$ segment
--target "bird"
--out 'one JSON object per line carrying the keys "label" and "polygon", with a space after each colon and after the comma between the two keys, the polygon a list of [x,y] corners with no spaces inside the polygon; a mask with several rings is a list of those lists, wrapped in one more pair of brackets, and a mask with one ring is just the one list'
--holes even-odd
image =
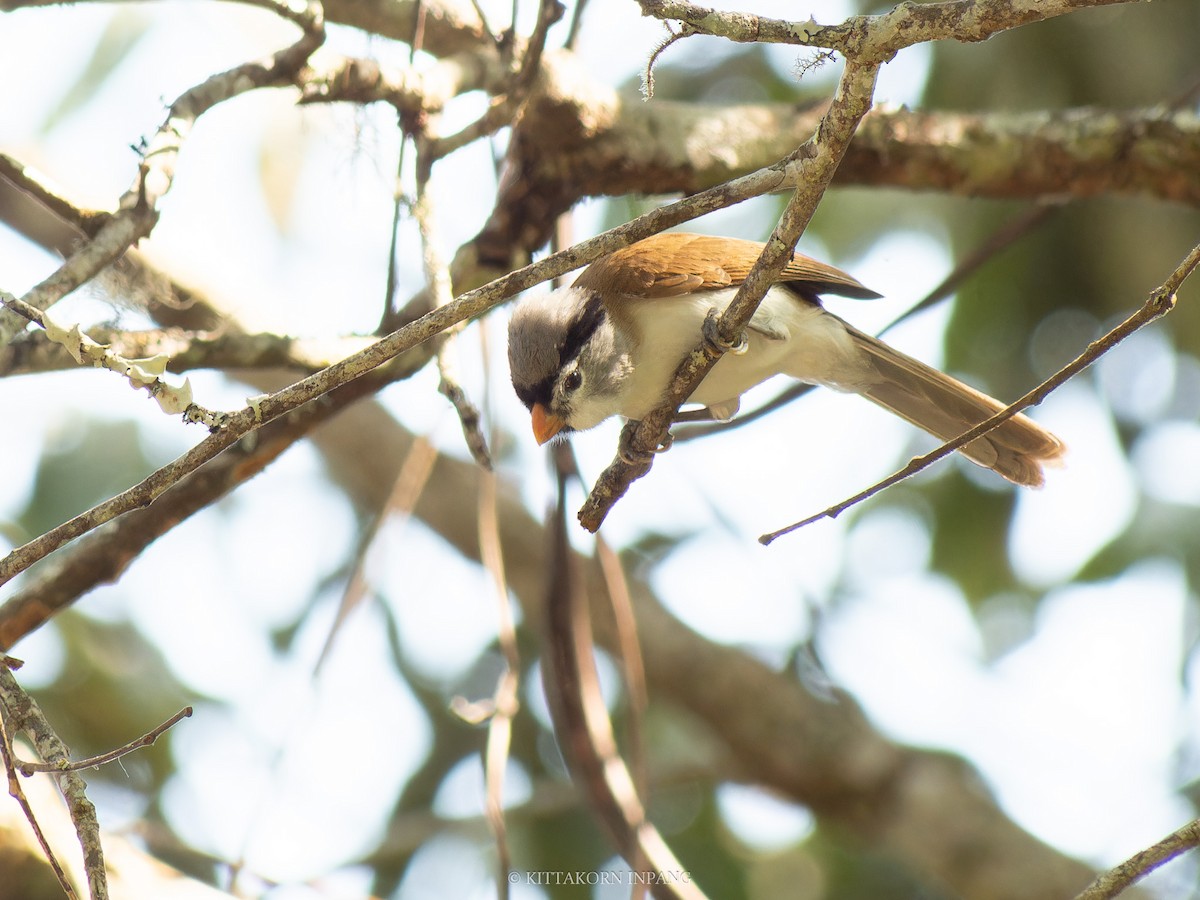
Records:
{"label": "bird", "polygon": [[[523,297],[513,309],[508,329],[508,354],[514,391],[530,413],[534,437],[541,444],[574,431],[584,431],[615,415],[639,421],[661,404],[668,384],[683,357],[700,344],[709,311],[723,312],[765,247],[760,242],[717,236],[664,231],[594,260],[568,287]],[[686,401],[703,407],[690,417],[727,420],[737,412],[742,394],[776,374],[860,395],[943,441],[953,439],[1004,408],[1003,403],[853,327],[821,305],[822,293],[869,300],[882,296],[835,267],[794,252],[749,322],[742,342],[720,358]],[[967,458],[1019,486],[1042,487],[1044,464],[1058,464],[1066,449],[1061,439],[1020,413],[960,449]]]}

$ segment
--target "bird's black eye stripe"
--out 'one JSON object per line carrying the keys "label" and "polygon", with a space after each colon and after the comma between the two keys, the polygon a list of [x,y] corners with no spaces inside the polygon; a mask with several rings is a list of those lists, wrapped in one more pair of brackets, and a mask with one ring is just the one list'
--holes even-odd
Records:
{"label": "bird's black eye stripe", "polygon": [[548,377],[530,386],[519,386],[514,383],[514,389],[520,399],[527,409],[532,409],[535,403],[541,403],[547,407],[552,399],[553,385],[553,377]]}
{"label": "bird's black eye stripe", "polygon": [[575,359],[605,319],[606,313],[600,294],[593,292],[580,309],[579,313],[569,324],[559,348],[559,357],[560,369],[568,362]]}

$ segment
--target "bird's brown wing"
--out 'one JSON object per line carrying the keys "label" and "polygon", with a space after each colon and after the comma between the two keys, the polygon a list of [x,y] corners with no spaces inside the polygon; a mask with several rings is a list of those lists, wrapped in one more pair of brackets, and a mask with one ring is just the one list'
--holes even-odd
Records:
{"label": "bird's brown wing", "polygon": [[[735,287],[743,282],[765,246],[753,241],[680,233],[663,233],[640,241],[592,263],[575,281],[574,286],[598,291],[605,295],[625,295],[650,299],[675,296],[696,291]],[[845,272],[795,252],[777,280],[793,286],[804,295],[830,293],[867,299],[880,296]]]}

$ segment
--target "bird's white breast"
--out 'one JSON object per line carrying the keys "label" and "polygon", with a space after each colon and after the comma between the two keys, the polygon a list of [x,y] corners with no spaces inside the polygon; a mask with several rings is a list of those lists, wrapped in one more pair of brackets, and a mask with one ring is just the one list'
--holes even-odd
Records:
{"label": "bird's white breast", "polygon": [[[729,402],[773,375],[782,373],[809,382],[852,391],[859,382],[863,368],[858,350],[839,319],[781,287],[771,287],[752,320],[745,352],[725,354],[688,400],[708,407]],[[634,301],[633,313],[638,329],[638,362],[628,384],[620,414],[631,419],[641,419],[660,403],[665,387],[684,356],[700,342],[703,322],[710,308],[722,312],[736,293],[736,287],[652,300]]]}

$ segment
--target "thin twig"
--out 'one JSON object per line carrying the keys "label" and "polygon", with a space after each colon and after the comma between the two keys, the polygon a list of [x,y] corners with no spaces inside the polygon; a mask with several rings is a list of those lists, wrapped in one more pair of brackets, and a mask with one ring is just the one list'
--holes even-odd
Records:
{"label": "thin twig", "polygon": [[497,474],[486,469],[481,475],[479,499],[479,534],[481,563],[491,575],[498,615],[498,641],[506,664],[493,695],[493,711],[489,721],[485,755],[486,817],[497,847],[497,889],[500,900],[505,900],[509,895],[509,875],[512,869],[503,801],[503,789],[511,746],[512,724],[519,707],[519,693],[521,665],[515,625],[502,554],[497,496]]}
{"label": "thin twig", "polygon": [[[559,0],[541,0],[537,23],[526,44],[520,67],[501,94],[494,98],[482,115],[453,135],[430,140],[429,155],[431,161],[440,159],[481,138],[492,134],[516,119],[529,96],[539,71],[549,29],[563,16],[565,9]],[[514,31],[508,36],[511,41],[517,41]]]}
{"label": "thin twig", "polygon": [[[598,534],[595,540],[595,555],[599,564],[613,615],[615,630],[617,655],[621,663],[628,700],[628,714],[626,718],[628,755],[638,797],[648,797],[648,766],[643,738],[644,716],[649,705],[644,662],[642,655],[633,603],[620,555]],[[558,461],[560,465],[569,467],[569,475],[582,485],[583,480],[573,448],[568,443]],[[646,860],[635,860],[633,864],[635,871]]]}
{"label": "thin twig", "polygon": [[658,60],[667,49],[675,43],[696,33],[695,29],[684,23],[679,31],[675,31],[668,22],[663,22],[664,26],[668,34],[653,49],[642,72],[642,85],[641,89],[644,101],[653,100],[655,87],[654,68]]}
{"label": "thin twig", "polygon": [[[453,301],[453,290],[449,268],[440,251],[433,204],[428,188],[435,158],[431,154],[432,143],[423,135],[418,135],[417,190],[413,211],[421,239],[423,264],[434,308],[444,308]],[[455,360],[458,338],[465,326],[461,323],[443,332],[436,358],[439,377],[438,391],[449,400],[458,415],[467,447],[478,464],[486,470],[492,470],[492,463],[478,410],[468,397],[457,375]]]}
{"label": "thin twig", "polygon": [[385,329],[394,316],[393,303],[397,291],[399,271],[399,252],[400,230],[404,210],[408,208],[410,203],[403,190],[402,181],[405,158],[405,150],[410,142],[409,135],[402,122],[393,193],[393,203],[388,262],[383,303],[379,326],[379,331]]}
{"label": "thin twig", "polygon": [[[505,568],[501,536],[500,507],[498,492],[499,480],[494,470],[488,468],[481,471],[478,501],[479,560],[491,577],[498,618],[497,635],[505,666],[493,693],[485,754],[485,783],[486,795],[485,814],[497,848],[497,891],[499,900],[507,900],[510,891],[512,864],[503,791],[508,760],[511,752],[512,723],[520,707],[519,697],[521,666],[516,627]],[[490,371],[491,361],[487,326],[479,328],[480,355],[484,371]],[[484,408],[490,414],[493,409],[492,379],[485,379],[483,399]]]}
{"label": "thin twig", "polygon": [[312,678],[316,681],[329,657],[337,637],[345,623],[367,595],[368,584],[366,566],[370,551],[376,544],[383,526],[397,516],[407,524],[428,482],[439,454],[436,448],[427,438],[418,436],[413,441],[398,471],[391,491],[361,536],[339,605],[313,669]]}
{"label": "thin twig", "polygon": [[948,441],[929,453],[913,459],[901,469],[864,490],[822,511],[781,529],[762,535],[758,540],[765,545],[784,535],[826,518],[834,518],[855,505],[925,468],[997,427],[1022,410],[1040,403],[1055,390],[1122,342],[1139,329],[1165,315],[1173,309],[1178,288],[1200,263],[1200,244],[1188,255],[1165,282],[1151,293],[1143,306],[1100,339],[1090,344],[1084,352],[1028,393],[999,412],[952,440]]}
{"label": "thin twig", "polygon": [[[409,61],[410,66],[415,63],[417,53],[424,49],[425,30],[428,16],[428,8],[425,0],[417,0],[414,6],[413,15],[412,38],[410,42]],[[481,10],[477,6],[476,10],[481,16],[481,20],[486,28],[486,22],[483,18]]]}
{"label": "thin twig", "polygon": [[[412,206],[403,189],[403,181],[406,153],[412,133],[422,128],[429,114],[429,106],[422,104],[418,113],[407,112],[398,105],[396,109],[399,122],[400,137],[393,191],[393,205],[384,301],[382,305],[382,313],[377,333],[385,333],[393,317],[393,302],[398,284],[400,228],[403,211]],[[416,54],[423,49],[427,11],[427,4],[418,0],[413,11],[413,35],[410,45],[408,64],[410,70],[415,69]]]}
{"label": "thin twig", "polygon": [[485,33],[495,48],[499,49],[502,44],[502,40],[492,28],[489,24],[485,11],[482,6],[480,0],[471,0],[472,5],[480,21],[482,27]]}
{"label": "thin twig", "polygon": [[580,267],[601,256],[670,227],[769,192],[788,182],[790,163],[786,160],[656,209],[590,239],[518,269],[463,294],[448,305],[433,310],[387,335],[363,350],[256,402],[254,406],[229,414],[220,429],[174,461],[155,471],[143,481],[12,551],[0,561],[0,585],[60,547],[118,516],[152,503],[163,492],[251,432],[310,401],[348,383],[463,321],[482,315],[516,293]]}
{"label": "thin twig", "polygon": [[988,5],[987,14],[982,15],[977,0],[949,0],[918,4],[900,3],[885,14],[873,16],[855,16],[836,26],[822,26],[812,18],[802,22],[774,19],[749,13],[720,11],[683,0],[639,0],[643,15],[677,21],[690,27],[696,32],[743,43],[776,43],[827,48],[848,56],[869,54],[881,62],[896,52],[915,44],[948,39],[970,42],[983,41],[999,32],[1066,14],[1078,9],[1131,2],[1127,0],[997,0]]}
{"label": "thin twig", "polygon": [[1015,242],[1040,226],[1063,207],[1067,201],[1063,198],[1056,198],[1034,204],[1020,212],[993,232],[955,265],[951,272],[921,300],[884,327],[878,334],[882,335],[948,297],[975,272]]}
{"label": "thin twig", "polygon": [[71,900],[76,900],[77,896],[74,887],[50,845],[30,805],[19,780],[16,776],[15,755],[6,726],[7,716],[0,709],[0,755],[3,759],[9,793],[17,802],[30,826],[41,849],[65,894]]}
{"label": "thin twig", "polygon": [[177,387],[169,384],[161,378],[170,361],[169,357],[160,354],[150,358],[127,358],[115,353],[108,347],[98,343],[82,332],[77,324],[67,329],[55,321],[50,314],[4,292],[0,292],[0,304],[41,327],[48,339],[62,347],[78,364],[104,368],[122,375],[133,389],[144,389],[156,400],[163,412],[170,414],[184,414],[185,420],[215,426],[220,422],[220,415],[193,402],[190,381],[185,378],[183,385]]}
{"label": "thin twig", "polygon": [[117,749],[81,760],[55,763],[37,763],[18,760],[17,766],[22,775],[27,777],[40,772],[56,773],[94,768],[114,761],[136,750],[153,745],[160,736],[180,721],[192,715],[194,709],[189,706],[182,709],[167,720],[149,732]]}
{"label": "thin twig", "polygon": [[[627,755],[636,793],[645,803],[649,803],[649,776],[643,729],[648,702],[645,671],[631,595],[619,554],[600,536],[596,535],[596,555],[601,567],[613,615],[616,633],[616,641],[628,699],[628,713],[625,718]],[[630,862],[634,871],[641,871],[649,861],[641,857],[640,852]],[[638,882],[630,900],[636,900],[645,894],[646,885]]]}
{"label": "thin twig", "polygon": [[1190,822],[1152,846],[1135,854],[1124,862],[1097,877],[1075,900],[1110,900],[1159,867],[1183,853],[1200,846],[1200,818]]}
{"label": "thin twig", "polygon": [[[605,829],[627,862],[650,881],[654,896],[673,900],[699,900],[704,897],[648,818],[628,768],[618,753],[612,727],[599,686],[586,593],[567,534],[566,487],[570,467],[569,448],[557,444],[557,503],[548,526],[550,542],[550,582],[547,600],[544,686],[562,753]],[[635,868],[643,860],[645,868]]]}
{"label": "thin twig", "polygon": [[569,24],[568,32],[563,45],[565,49],[574,50],[581,30],[584,13],[588,4],[588,0],[576,0],[573,6],[571,22]]}
{"label": "thin twig", "polygon": [[[324,41],[324,21],[319,3],[309,3],[303,12],[266,0],[261,3],[302,26],[303,32],[299,41],[263,60],[244,64],[212,77],[184,92],[172,105],[162,125],[145,144],[136,180],[119,201],[118,211],[109,216],[86,243],[63,262],[62,266],[20,298],[42,312],[107,268],[154,228],[158,218],[157,203],[171,189],[175,166],[183,144],[199,116],[218,103],[269,84],[286,83]],[[23,319],[7,311],[0,311],[0,347],[8,343],[24,326]]]}
{"label": "thin twig", "polygon": [[540,0],[538,16],[534,29],[529,38],[515,82],[515,87],[519,95],[519,102],[523,103],[539,73],[547,39],[550,28],[561,19],[565,12],[565,8],[559,0]]}

